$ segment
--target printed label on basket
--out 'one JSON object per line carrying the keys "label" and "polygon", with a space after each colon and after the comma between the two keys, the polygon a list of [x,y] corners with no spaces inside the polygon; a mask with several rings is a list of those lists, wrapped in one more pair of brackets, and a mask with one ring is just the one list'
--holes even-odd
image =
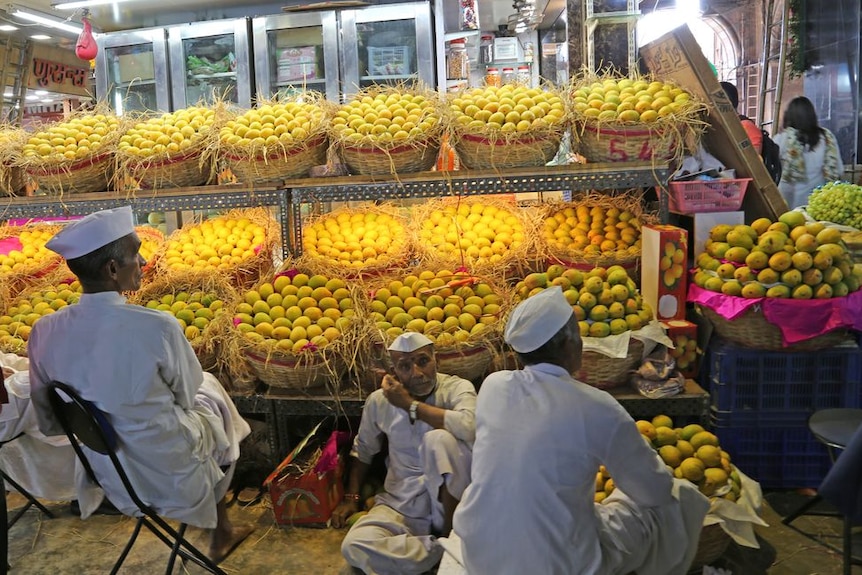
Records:
{"label": "printed label on basket", "polygon": [[686,280],[687,256],[688,252],[687,245],[688,234],[684,229],[668,225],[645,225],[642,229],[642,252],[641,291],[645,301],[652,307],[657,319],[661,320],[676,319],[685,319]]}

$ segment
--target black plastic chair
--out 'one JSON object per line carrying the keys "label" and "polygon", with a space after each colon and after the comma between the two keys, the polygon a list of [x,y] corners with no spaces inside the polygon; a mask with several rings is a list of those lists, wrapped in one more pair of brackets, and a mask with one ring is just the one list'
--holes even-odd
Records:
{"label": "black plastic chair", "polygon": [[[0,478],[7,484],[12,486],[18,493],[24,497],[27,501],[23,507],[17,510],[14,516],[8,520],[7,528],[11,528],[32,506],[35,506],[51,520],[56,516],[40,502],[30,493],[17,482],[10,477],[4,470],[0,469]],[[8,441],[0,443],[0,449],[7,444],[21,437],[25,433],[21,433]]]}
{"label": "black plastic chair", "polygon": [[[843,574],[850,575],[852,564],[862,564],[860,560],[853,557],[852,534],[852,525],[862,523],[862,409],[837,408],[817,411],[809,419],[809,428],[818,441],[825,445],[834,464],[820,485],[816,496],[782,519],[783,523],[788,525],[798,517],[805,514],[822,515],[840,515],[843,520]],[[838,513],[812,510],[822,500],[837,508]]]}
{"label": "black plastic chair", "polygon": [[121,443],[106,415],[87,400],[82,399],[74,389],[63,383],[54,381],[48,384],[50,402],[54,413],[67,435],[78,457],[91,479],[98,484],[98,480],[80,444],[98,453],[109,456],[129,496],[140,511],[134,531],[110,573],[115,575],[119,570],[137,538],[142,526],[146,527],[171,549],[166,574],[171,575],[177,555],[184,560],[190,560],[210,572],[219,575],[226,575],[215,563],[184,538],[187,525],[182,522],[178,530],[169,525],[155,510],[139,498],[117,455]]}

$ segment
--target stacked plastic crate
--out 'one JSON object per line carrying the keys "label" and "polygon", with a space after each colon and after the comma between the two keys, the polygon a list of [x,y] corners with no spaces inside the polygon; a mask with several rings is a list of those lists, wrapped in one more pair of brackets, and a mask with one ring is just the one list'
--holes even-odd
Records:
{"label": "stacked plastic crate", "polygon": [[825,447],[814,438],[807,426],[808,417],[818,409],[841,407],[862,407],[862,356],[859,347],[852,343],[816,352],[790,353],[755,350],[736,346],[715,340],[710,346],[707,368],[709,389],[711,397],[711,418],[722,447],[730,453],[735,464],[766,487],[777,488],[817,487],[831,466]]}

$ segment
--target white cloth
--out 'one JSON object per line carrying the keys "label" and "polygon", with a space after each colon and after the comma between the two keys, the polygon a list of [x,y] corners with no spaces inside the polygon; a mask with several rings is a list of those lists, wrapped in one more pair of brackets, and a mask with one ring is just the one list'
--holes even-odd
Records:
{"label": "white cloth", "polygon": [[[803,151],[805,167],[805,180],[798,182],[788,182],[782,177],[778,187],[780,192],[788,204],[788,209],[793,209],[800,206],[807,205],[810,193],[817,187],[824,184],[827,180],[823,173],[826,150],[826,137],[821,137],[813,149]],[[783,152],[786,146],[789,132],[785,130],[774,136],[774,141]],[[839,154],[837,170],[843,173],[843,163]],[[824,132],[829,131],[823,128]]]}
{"label": "white cloth", "polygon": [[[120,439],[119,456],[140,497],[164,516],[204,528],[216,527],[216,504],[225,492],[230,478],[219,467],[235,463],[240,441],[251,432],[249,426],[239,415],[229,397],[212,375],[205,374],[176,321],[163,312],[125,304],[125,298],[114,291],[83,295],[76,306],[68,306],[35,324],[29,342],[31,391],[41,429],[47,436],[63,433],[48,404],[46,384],[53,380],[65,382],[107,414]],[[133,507],[107,457],[87,451],[96,474],[114,506],[131,515]],[[101,502],[101,492],[81,475],[77,483],[83,518],[88,516]]]}
{"label": "white cloth", "polygon": [[[517,371],[499,371],[485,378],[477,404],[477,435],[473,454],[472,481],[455,513],[454,530],[461,538],[464,563],[470,575],[539,573],[548,574],[616,574],[621,566],[640,575],[686,573],[685,558],[693,555],[709,502],[702,495],[683,490],[685,508],[675,496],[673,479],[654,450],[645,443],[629,415],[609,394],[576,381],[559,366],[540,364]],[[617,485],[619,503],[594,504],[596,474],[601,463],[605,465]],[[619,565],[620,558],[646,549],[660,549],[667,554],[655,560],[663,564],[659,571],[644,569],[654,560],[651,554],[639,555],[641,565]]]}
{"label": "white cloth", "polygon": [[431,532],[441,528],[443,521],[443,509],[438,497],[440,487],[445,482],[448,490],[456,499],[461,497],[466,486],[469,482],[471,457],[469,444],[456,439],[450,432],[442,429],[435,429],[423,435],[420,450],[420,462],[425,480],[426,492],[432,503],[432,514],[430,518],[420,518],[408,517],[386,505],[376,505],[352,527],[342,542],[342,553],[349,564],[359,568],[368,575],[402,575],[408,573],[424,573],[438,563],[442,555],[442,551]]}

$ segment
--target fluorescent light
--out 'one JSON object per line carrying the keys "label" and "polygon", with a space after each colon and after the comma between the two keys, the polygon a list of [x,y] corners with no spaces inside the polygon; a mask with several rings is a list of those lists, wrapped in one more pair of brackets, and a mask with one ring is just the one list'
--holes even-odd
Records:
{"label": "fluorescent light", "polygon": [[37,90],[33,93],[39,96],[43,96],[49,93],[45,90]]}
{"label": "fluorescent light", "polygon": [[11,11],[10,16],[37,23],[73,34],[80,34],[83,29],[81,26],[75,25],[58,18],[46,14],[36,13],[38,12],[23,9],[16,6],[10,6]]}
{"label": "fluorescent light", "polygon": [[62,10],[84,8],[102,5],[121,3],[129,0],[74,0],[76,1],[64,2],[60,2],[53,4],[53,8]]}
{"label": "fluorescent light", "polygon": [[40,34],[34,34],[36,35],[31,35],[30,38],[36,40],[50,40],[52,37],[48,35]]}
{"label": "fluorescent light", "polygon": [[38,99],[38,97],[34,95],[27,95],[26,94],[25,99],[29,101],[36,100]]}
{"label": "fluorescent light", "polygon": [[2,24],[4,25],[0,25],[0,31],[13,31],[19,29],[15,26],[10,25],[6,24]]}
{"label": "fluorescent light", "polygon": [[52,103],[53,101],[53,99],[51,98],[43,98],[41,101],[41,102],[46,103]]}
{"label": "fluorescent light", "polygon": [[11,98],[13,95],[13,93],[11,92],[5,92],[3,95],[4,98]]}

